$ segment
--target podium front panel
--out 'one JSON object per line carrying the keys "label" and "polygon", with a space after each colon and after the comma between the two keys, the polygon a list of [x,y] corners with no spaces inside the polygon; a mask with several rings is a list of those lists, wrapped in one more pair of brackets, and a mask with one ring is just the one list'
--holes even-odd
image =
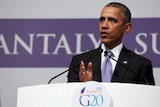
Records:
{"label": "podium front panel", "polygon": [[[72,107],[72,103],[74,98],[75,90],[76,92],[77,88],[86,83],[59,83],[61,84],[38,85],[36,86],[20,87],[18,90],[17,107]],[[113,107],[159,107],[160,105],[160,100],[159,102],[160,96],[160,87],[158,86],[141,85],[135,84],[114,83],[113,83],[98,83],[100,84],[104,86],[105,86],[111,97],[113,102]]]}

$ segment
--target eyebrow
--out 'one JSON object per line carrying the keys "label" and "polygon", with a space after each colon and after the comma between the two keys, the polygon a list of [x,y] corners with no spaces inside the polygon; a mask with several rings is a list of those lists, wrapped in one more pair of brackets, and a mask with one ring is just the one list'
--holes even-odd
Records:
{"label": "eyebrow", "polygon": [[[111,21],[118,22],[116,18],[112,17],[108,17],[108,20]],[[98,19],[101,21],[105,21],[106,18],[102,16]]]}
{"label": "eyebrow", "polygon": [[104,21],[105,19],[106,18],[102,16],[98,19],[101,21]]}
{"label": "eyebrow", "polygon": [[116,18],[110,17],[109,16],[108,20],[116,22],[118,22]]}

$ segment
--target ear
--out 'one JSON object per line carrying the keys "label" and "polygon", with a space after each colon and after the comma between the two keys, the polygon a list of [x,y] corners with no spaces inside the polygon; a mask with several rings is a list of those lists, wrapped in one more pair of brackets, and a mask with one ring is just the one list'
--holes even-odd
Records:
{"label": "ear", "polygon": [[130,30],[131,32],[132,27],[131,23],[126,23],[124,27],[124,34],[127,34]]}

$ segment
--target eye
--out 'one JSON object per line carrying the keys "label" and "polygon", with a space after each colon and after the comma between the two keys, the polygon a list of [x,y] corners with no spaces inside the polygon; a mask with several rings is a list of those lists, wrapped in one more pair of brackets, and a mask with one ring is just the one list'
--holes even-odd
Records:
{"label": "eye", "polygon": [[103,17],[101,17],[99,18],[100,22],[105,21],[105,18]]}
{"label": "eye", "polygon": [[108,18],[109,21],[113,22],[117,22],[117,19],[113,18]]}

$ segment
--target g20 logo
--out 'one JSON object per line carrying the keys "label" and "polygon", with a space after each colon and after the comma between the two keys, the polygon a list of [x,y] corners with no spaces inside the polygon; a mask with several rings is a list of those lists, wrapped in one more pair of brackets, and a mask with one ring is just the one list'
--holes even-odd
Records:
{"label": "g20 logo", "polygon": [[103,96],[101,94],[97,95],[92,94],[90,95],[84,95],[80,96],[79,101],[82,106],[102,106],[103,104]]}

